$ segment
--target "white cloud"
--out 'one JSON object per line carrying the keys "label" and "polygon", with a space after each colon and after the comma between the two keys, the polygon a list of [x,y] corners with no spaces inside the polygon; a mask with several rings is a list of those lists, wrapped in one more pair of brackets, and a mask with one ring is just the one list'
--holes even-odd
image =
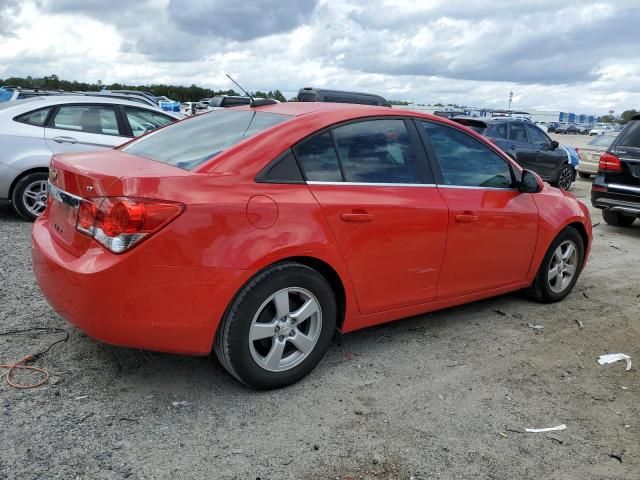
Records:
{"label": "white cloud", "polygon": [[[506,107],[509,91],[514,91],[514,107],[567,110],[594,113],[640,107],[640,39],[636,32],[640,14],[634,1],[527,1],[485,0],[476,2],[363,0],[308,2],[262,0],[243,4],[249,7],[207,9],[208,3],[183,3],[178,16],[174,0],[107,1],[89,0],[4,0],[8,7],[0,11],[0,77],[57,74],[60,78],[104,82],[197,84],[214,88],[232,88],[224,73],[231,73],[249,90],[280,89],[292,96],[301,86],[318,86],[371,91],[392,98],[426,103],[438,101],[476,106]],[[227,27],[215,29],[216,22]]]}

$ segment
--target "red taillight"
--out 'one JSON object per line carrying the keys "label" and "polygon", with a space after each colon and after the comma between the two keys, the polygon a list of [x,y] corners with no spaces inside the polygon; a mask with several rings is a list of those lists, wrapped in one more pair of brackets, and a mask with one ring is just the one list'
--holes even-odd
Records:
{"label": "red taillight", "polygon": [[600,156],[599,165],[599,170],[607,172],[622,172],[622,165],[618,157],[607,152],[605,152]]}
{"label": "red taillight", "polygon": [[160,229],[181,214],[185,207],[181,203],[154,200],[119,197],[99,197],[81,201],[76,226],[78,231],[92,237],[114,253],[122,253]]}

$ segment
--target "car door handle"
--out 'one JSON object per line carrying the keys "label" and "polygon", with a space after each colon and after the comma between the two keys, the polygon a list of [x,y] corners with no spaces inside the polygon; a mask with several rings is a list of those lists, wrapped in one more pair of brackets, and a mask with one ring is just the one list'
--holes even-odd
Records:
{"label": "car door handle", "polygon": [[462,223],[472,223],[478,221],[479,217],[469,212],[465,212],[464,214],[457,214],[455,218],[457,222]]}
{"label": "car door handle", "polygon": [[341,213],[341,219],[346,222],[362,223],[367,222],[374,220],[374,215],[366,213]]}
{"label": "car door handle", "polygon": [[74,144],[78,143],[78,140],[72,137],[64,136],[56,136],[58,137],[53,137],[53,140],[58,143],[69,143]]}

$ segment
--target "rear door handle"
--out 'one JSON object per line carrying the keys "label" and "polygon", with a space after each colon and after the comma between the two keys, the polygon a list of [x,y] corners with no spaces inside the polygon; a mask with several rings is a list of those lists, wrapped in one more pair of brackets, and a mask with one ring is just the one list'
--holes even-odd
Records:
{"label": "rear door handle", "polygon": [[341,213],[341,219],[346,222],[362,223],[369,222],[374,220],[374,215],[366,213]]}
{"label": "rear door handle", "polygon": [[458,214],[455,218],[457,222],[462,223],[472,223],[478,221],[479,217],[477,215],[470,213],[466,213],[462,214]]}
{"label": "rear door handle", "polygon": [[78,143],[78,140],[72,137],[64,136],[56,136],[58,137],[53,137],[53,140],[58,143],[67,143],[74,144]]}

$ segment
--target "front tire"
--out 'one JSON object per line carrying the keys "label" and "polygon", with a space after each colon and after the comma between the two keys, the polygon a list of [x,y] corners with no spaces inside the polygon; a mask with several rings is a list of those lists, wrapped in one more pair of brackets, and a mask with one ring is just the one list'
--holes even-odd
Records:
{"label": "front tire", "polygon": [[529,292],[534,299],[542,303],[550,303],[562,300],[571,292],[580,274],[584,260],[584,254],[585,248],[583,239],[577,230],[572,227],[567,227],[558,235],[549,248],[540,266],[535,279],[529,290]]}
{"label": "front tire", "polygon": [[631,216],[624,215],[618,212],[612,212],[609,210],[603,210],[602,212],[603,218],[607,224],[614,226],[628,227],[632,225],[635,221],[635,217]]}
{"label": "front tire", "polygon": [[13,190],[11,199],[16,212],[25,219],[32,221],[42,214],[46,208],[47,198],[47,189],[48,173],[44,172],[35,172],[22,176],[16,184]]}
{"label": "front tire", "polygon": [[283,387],[297,382],[309,373],[319,363],[329,346],[336,324],[337,312],[334,292],[321,274],[302,264],[287,262],[270,267],[253,278],[237,295],[221,322],[214,345],[215,354],[227,371],[245,385],[258,389],[270,389]]}
{"label": "front tire", "polygon": [[572,181],[573,183],[575,173],[573,168],[568,165],[564,165],[560,170],[558,175],[558,179],[556,183],[557,187],[563,190],[568,191],[571,187]]}

